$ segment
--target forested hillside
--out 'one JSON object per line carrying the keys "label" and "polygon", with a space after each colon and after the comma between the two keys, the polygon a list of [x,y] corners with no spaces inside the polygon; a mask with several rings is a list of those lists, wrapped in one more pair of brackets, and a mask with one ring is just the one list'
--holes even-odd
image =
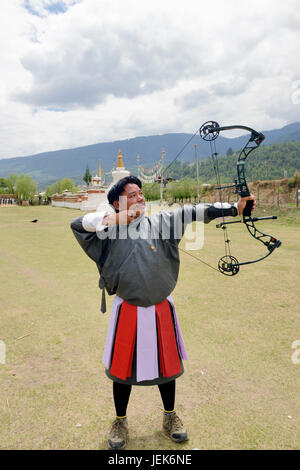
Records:
{"label": "forested hillside", "polygon": [[[280,179],[286,177],[292,177],[296,172],[300,173],[300,142],[282,142],[284,143],[266,146],[262,146],[251,153],[246,161],[246,173],[248,181]],[[232,152],[230,155],[218,156],[219,173],[223,182],[233,181],[236,177],[236,165],[238,154]],[[166,171],[166,176],[172,177],[178,179],[185,177],[196,178],[196,172],[195,163],[175,161]],[[199,161],[199,177],[203,183],[215,183],[215,174],[211,158],[209,157],[203,161]]]}
{"label": "forested hillside", "polygon": [[[12,174],[26,174],[32,176],[41,191],[51,184],[63,178],[72,178],[76,184],[82,183],[87,164],[93,175],[98,171],[100,159],[102,174],[106,174],[107,183],[111,178],[110,172],[117,161],[118,150],[122,151],[125,167],[133,174],[137,174],[138,164],[137,158],[139,154],[139,163],[148,170],[155,166],[161,157],[163,148],[165,152],[165,163],[170,162],[180,153],[179,163],[172,165],[170,171],[177,178],[187,175],[195,178],[196,172],[191,168],[194,161],[195,151],[194,147],[196,143],[199,161],[203,161],[209,154],[209,145],[197,135],[191,140],[192,135],[183,133],[174,133],[161,135],[147,136],[111,142],[104,142],[77,148],[58,150],[24,157],[8,158],[2,158],[0,148],[0,177],[6,178]],[[253,177],[263,179],[280,178],[285,176],[292,176],[295,170],[300,169],[299,158],[300,126],[300,122],[296,122],[275,130],[263,131],[265,138],[258,152],[249,157],[252,161],[248,168],[254,172],[256,158],[259,163],[257,174]],[[220,156],[236,152],[244,146],[250,136],[246,133],[239,137],[229,138],[222,135],[218,137],[217,146]],[[212,178],[211,163],[201,165],[201,176],[203,180]],[[231,162],[230,156],[221,163],[229,167],[225,168],[228,180],[233,179],[230,172],[232,167],[234,175],[234,156]],[[259,166],[266,155],[266,161],[265,168]],[[273,172],[270,164],[275,167]],[[276,164],[272,165],[275,158]],[[290,159],[286,163],[285,158]],[[296,163],[292,160],[296,158]],[[284,144],[288,142],[292,144]]]}

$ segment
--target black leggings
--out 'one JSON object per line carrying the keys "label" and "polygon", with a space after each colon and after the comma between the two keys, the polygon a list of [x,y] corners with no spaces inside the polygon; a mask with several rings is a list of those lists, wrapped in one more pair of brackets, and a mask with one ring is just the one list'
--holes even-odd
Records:
{"label": "black leggings", "polygon": [[[116,415],[121,417],[126,415],[127,407],[132,387],[131,385],[113,382],[113,392],[114,400],[116,411]],[[163,384],[158,384],[159,389],[163,403],[165,411],[171,411],[174,409],[175,401],[175,378],[174,380],[167,382]]]}

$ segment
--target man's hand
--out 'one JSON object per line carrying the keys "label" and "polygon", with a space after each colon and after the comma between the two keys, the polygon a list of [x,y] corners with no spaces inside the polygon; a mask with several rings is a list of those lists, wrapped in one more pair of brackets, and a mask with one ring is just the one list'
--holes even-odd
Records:
{"label": "man's hand", "polygon": [[141,215],[144,211],[145,206],[142,204],[134,204],[128,210],[117,212],[119,213],[113,213],[108,215],[104,217],[102,221],[103,225],[116,225],[114,224],[123,225],[128,225],[135,219]]}
{"label": "man's hand", "polygon": [[122,211],[117,214],[118,218],[118,222],[116,222],[120,225],[128,225],[135,219],[141,215],[144,211],[145,206],[142,204],[137,203],[137,204],[132,205],[128,210]]}
{"label": "man's hand", "polygon": [[237,204],[238,212],[239,215],[242,215],[245,208],[248,200],[252,200],[253,202],[252,212],[255,208],[256,202],[254,197],[255,196],[251,194],[250,196],[240,198]]}

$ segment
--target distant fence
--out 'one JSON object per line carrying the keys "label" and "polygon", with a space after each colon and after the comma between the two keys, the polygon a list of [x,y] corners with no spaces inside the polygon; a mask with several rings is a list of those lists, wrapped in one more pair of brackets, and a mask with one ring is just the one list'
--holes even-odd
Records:
{"label": "distant fence", "polygon": [[[300,207],[300,187],[296,186],[291,186],[288,179],[281,179],[283,180],[263,181],[248,182],[250,192],[254,194],[256,201],[257,207],[262,206],[293,206]],[[164,189],[164,200],[170,203],[197,203],[197,197],[194,184],[184,184],[175,189],[170,186]],[[238,200],[238,195],[234,193],[233,189],[225,189],[221,191],[214,189],[214,186],[200,186],[200,202],[205,203],[227,202],[232,204]],[[148,191],[146,195],[147,200],[158,199],[154,189],[152,198]]]}

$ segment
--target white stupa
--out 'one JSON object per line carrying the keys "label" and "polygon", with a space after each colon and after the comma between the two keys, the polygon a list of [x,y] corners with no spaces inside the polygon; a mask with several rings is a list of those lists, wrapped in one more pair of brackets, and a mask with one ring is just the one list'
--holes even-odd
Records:
{"label": "white stupa", "polygon": [[124,165],[123,161],[123,157],[121,151],[122,150],[119,150],[118,154],[118,158],[117,169],[113,168],[112,172],[112,176],[113,180],[109,188],[113,186],[118,181],[123,178],[130,175],[130,173],[127,169],[126,171]]}
{"label": "white stupa", "polygon": [[[120,149],[118,153],[118,160],[116,169],[114,164],[113,167],[111,174],[112,174],[112,181],[108,188],[107,187],[106,195],[114,184],[115,184],[121,179],[127,176],[130,176],[130,172],[124,168],[123,157]],[[104,202],[100,202],[102,203],[97,206],[97,211],[109,211],[110,206],[109,205],[108,201],[107,200]],[[113,209],[111,209],[112,211],[113,213]]]}
{"label": "white stupa", "polygon": [[111,187],[120,179],[130,175],[129,171],[124,168],[123,157],[121,152],[119,149],[117,168],[114,166],[111,172],[113,180],[111,184],[107,187],[102,179],[100,161],[99,162],[98,175],[94,175],[88,188],[75,194],[70,191],[65,191],[61,194],[54,195],[51,199],[52,206],[67,207],[84,211],[94,211],[92,210],[101,211],[110,211],[110,207],[107,200],[107,194]]}

